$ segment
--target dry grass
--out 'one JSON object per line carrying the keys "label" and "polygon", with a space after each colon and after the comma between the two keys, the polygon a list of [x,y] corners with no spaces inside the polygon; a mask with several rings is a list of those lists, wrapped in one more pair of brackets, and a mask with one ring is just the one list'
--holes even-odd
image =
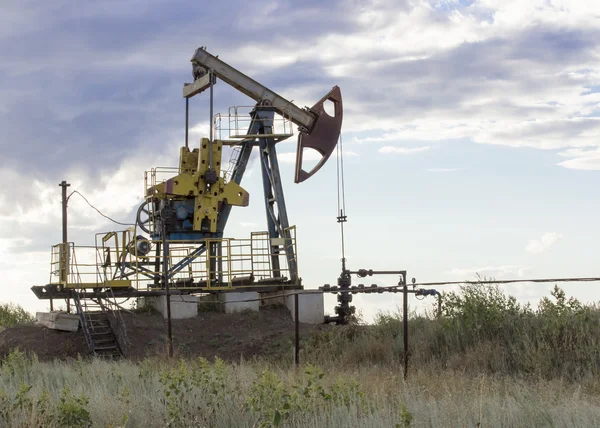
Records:
{"label": "dry grass", "polygon": [[[100,361],[40,363],[15,353],[3,365],[0,381],[0,415],[7,426],[85,426],[88,420],[98,427],[118,426],[139,427],[185,426],[238,427],[271,426],[277,419],[277,412],[282,415],[280,426],[309,427],[405,427],[473,427],[477,426],[500,427],[594,427],[600,419],[600,406],[597,383],[590,379],[587,390],[572,382],[525,379],[502,376],[477,376],[429,367],[415,367],[406,383],[399,368],[371,365],[341,370],[332,365],[321,371],[309,366],[299,370],[264,364],[244,363],[230,365],[220,362],[147,360],[140,364],[126,362],[110,363]],[[46,390],[46,413],[39,416],[39,406],[26,404],[39,402]],[[60,397],[71,396],[71,406],[60,405]],[[19,398],[23,385],[31,386],[31,390]],[[78,405],[74,399],[83,397]]]}
{"label": "dry grass", "polygon": [[446,294],[443,318],[411,317],[411,362],[408,380],[404,381],[400,362],[403,354],[400,317],[396,314],[382,314],[373,326],[353,325],[329,329],[304,339],[301,358],[305,365],[297,369],[291,363],[291,351],[277,358],[227,364],[221,361],[147,359],[140,363],[125,362],[82,361],[41,363],[16,351],[3,361],[0,375],[0,426],[47,427],[91,426],[106,427],[273,427],[555,427],[596,427],[600,418],[600,353],[600,318],[597,307],[569,299],[558,289],[535,310],[521,306],[495,289],[474,286],[463,290],[462,294]]}

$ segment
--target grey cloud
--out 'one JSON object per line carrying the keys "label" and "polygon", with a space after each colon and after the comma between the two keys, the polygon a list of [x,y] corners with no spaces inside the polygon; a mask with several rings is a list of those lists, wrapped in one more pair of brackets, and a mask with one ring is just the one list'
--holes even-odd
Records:
{"label": "grey cloud", "polygon": [[[251,39],[256,43],[279,45],[282,37],[308,44],[325,33],[351,31],[351,22],[345,12],[357,6],[346,2],[331,3],[328,11],[320,11],[318,2],[306,2],[301,5],[283,2],[269,12],[246,3],[221,2],[208,9],[202,3],[190,2],[187,8],[174,9],[168,1],[136,2],[83,3],[55,2],[51,4],[11,2],[4,6],[5,17],[11,17],[10,37],[0,37],[0,48],[4,52],[0,62],[0,124],[3,156],[0,165],[32,169],[34,176],[56,180],[66,165],[79,165],[93,171],[111,169],[126,154],[136,150],[164,150],[167,140],[183,139],[183,101],[180,96],[182,82],[190,80],[189,60],[195,48],[204,44],[215,47],[210,51],[224,54]],[[291,85],[315,83],[323,73],[322,68],[309,57],[278,73],[267,70],[259,77],[280,91]],[[230,25],[224,33],[223,20],[227,16],[240,20],[263,19],[262,25]],[[242,104],[254,103],[221,84],[216,90]],[[193,105],[193,121],[203,118],[204,102]],[[197,23],[189,19],[197,12],[202,15],[202,32],[199,36]],[[214,111],[226,111],[230,103],[218,100]]]}
{"label": "grey cloud", "polygon": [[[299,93],[312,103],[334,84],[342,86],[347,126],[363,123],[372,127],[417,129],[446,118],[458,126],[474,117],[478,120],[526,119],[560,114],[562,106],[552,105],[554,88],[576,90],[591,82],[579,82],[567,73],[574,68],[595,69],[597,30],[567,31],[544,25],[478,42],[463,43],[452,49],[422,52],[422,58],[409,61],[378,47],[378,40],[367,40],[373,47],[358,55],[350,44],[331,47],[336,55],[331,62],[320,50],[318,42],[332,35],[343,36],[359,30],[394,28],[397,10],[410,11],[410,2],[378,1],[329,2],[325,8],[319,1],[266,3],[260,9],[247,2],[217,2],[207,9],[202,2],[192,2],[174,9],[169,1],[138,2],[132,2],[15,2],[3,4],[3,19],[14,24],[0,27],[0,127],[2,158],[0,166],[26,171],[28,176],[53,184],[63,179],[66,167],[76,167],[88,174],[90,184],[101,173],[115,171],[121,160],[146,152],[173,150],[183,142],[184,104],[180,94],[182,82],[191,80],[190,56],[200,44],[249,74],[290,99]],[[563,139],[599,129],[596,121],[560,121],[532,123],[520,133],[529,139]],[[251,105],[253,102],[221,82],[216,87],[216,112],[235,104]],[[21,183],[12,190],[10,200],[24,207],[37,197],[33,188]],[[192,124],[207,120],[208,114],[205,98],[192,101]],[[289,66],[269,64],[276,59],[270,51],[297,54]],[[450,25],[443,9],[428,14],[433,25]],[[509,131],[492,135],[490,140],[507,144],[519,137]],[[351,72],[332,77],[329,67],[338,63],[349,66]],[[241,56],[249,45],[262,47],[265,57]],[[529,94],[535,103],[518,98]]]}

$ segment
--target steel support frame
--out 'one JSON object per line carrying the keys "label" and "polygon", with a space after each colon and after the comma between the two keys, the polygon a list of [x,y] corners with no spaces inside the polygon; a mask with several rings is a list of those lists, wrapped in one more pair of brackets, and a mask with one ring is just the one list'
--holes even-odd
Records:
{"label": "steel support frame", "polygon": [[[260,152],[260,157],[268,230],[270,239],[280,237],[285,239],[284,249],[288,263],[291,281],[295,283],[298,279],[297,265],[292,242],[280,173],[275,146],[275,140],[271,138],[259,138],[258,144]],[[251,112],[252,118],[248,131],[248,135],[265,134],[272,134],[273,120],[275,112],[273,108],[258,106]],[[245,140],[240,143],[242,147],[236,164],[233,169],[231,180],[240,185],[255,144],[255,138]],[[220,212],[217,228],[218,231],[223,231],[229,216],[232,206],[224,204]],[[279,260],[277,256],[278,246],[273,253],[272,268],[274,277],[280,277]]]}
{"label": "steel support frame", "polygon": [[[269,236],[270,240],[273,277],[280,277],[280,265],[279,260],[280,248],[279,244],[273,244],[273,239],[284,238],[284,251],[288,264],[290,276],[293,282],[298,279],[297,269],[287,213],[274,139],[270,138],[259,138],[259,153],[261,166],[265,206]],[[262,126],[261,133],[266,134],[273,134],[273,126],[274,110],[262,108],[257,110],[255,114],[259,118],[259,122]]]}

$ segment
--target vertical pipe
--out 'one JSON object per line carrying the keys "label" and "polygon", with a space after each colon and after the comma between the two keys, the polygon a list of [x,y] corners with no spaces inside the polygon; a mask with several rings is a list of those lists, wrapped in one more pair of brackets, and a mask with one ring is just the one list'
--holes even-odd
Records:
{"label": "vertical pipe", "polygon": [[218,279],[219,285],[223,285],[223,254],[222,241],[218,241],[217,244],[217,263]]}
{"label": "vertical pipe", "polygon": [[208,264],[209,268],[207,274],[207,278],[208,280],[207,285],[210,287],[218,286],[217,281],[218,276],[217,275],[217,241],[208,241],[208,245],[206,247]]}
{"label": "vertical pipe", "polygon": [[[67,230],[67,188],[71,185],[63,180],[59,185],[62,189],[62,253],[61,257],[63,261],[63,275],[61,279],[66,284],[68,280],[68,263],[69,253],[67,241],[68,241]],[[70,298],[67,298],[67,312],[70,313]],[[53,303],[51,299],[51,312],[53,309]]]}
{"label": "vertical pipe", "polygon": [[300,361],[299,358],[299,349],[300,345],[299,332],[299,301],[298,292],[296,291],[294,295],[294,308],[295,330],[295,337],[294,360],[295,366],[299,366]]}
{"label": "vertical pipe", "polygon": [[213,153],[212,149],[213,139],[213,126],[212,122],[213,118],[213,75],[212,70],[209,70],[210,82],[210,111],[209,126],[210,130],[209,151],[209,169],[213,170]]}
{"label": "vertical pipe", "polygon": [[404,379],[408,378],[407,377],[408,363],[409,358],[408,343],[409,340],[408,335],[408,290],[407,277],[405,272],[403,277],[404,282],[403,293],[403,330],[404,352]]}
{"label": "vertical pipe", "polygon": [[189,126],[189,98],[186,97],[186,106],[185,135],[185,147],[188,148],[189,148],[188,140]]}
{"label": "vertical pipe", "polygon": [[155,289],[159,287],[161,281],[160,277],[161,261],[160,256],[161,258],[161,241],[160,241],[156,243],[155,252],[154,269],[155,273],[154,278],[154,283]]}
{"label": "vertical pipe", "polygon": [[437,312],[437,318],[440,319],[442,314],[442,298],[441,294],[438,293],[437,296],[438,305]]}
{"label": "vertical pipe", "polygon": [[168,265],[169,249],[168,244],[166,240],[166,227],[163,219],[162,224],[162,234],[163,256],[163,272],[164,284],[166,292],[167,323],[168,335],[168,356],[173,358],[173,351],[172,328],[171,317],[170,294],[170,290],[168,272]]}

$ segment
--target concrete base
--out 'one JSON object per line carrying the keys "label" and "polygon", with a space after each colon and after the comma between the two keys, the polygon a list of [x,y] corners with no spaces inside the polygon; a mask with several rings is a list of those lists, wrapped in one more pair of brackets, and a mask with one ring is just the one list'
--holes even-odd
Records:
{"label": "concrete base", "polygon": [[[298,308],[299,322],[307,324],[324,324],[324,298],[323,294],[314,294],[300,294],[298,297]],[[285,303],[291,314],[294,321],[295,321],[295,297],[292,290],[286,293]]]}
{"label": "concrete base", "polygon": [[[224,308],[226,313],[234,313],[246,310],[255,311],[259,311],[260,302],[259,300],[259,293],[255,292],[229,292],[219,294],[219,301],[224,303]],[[250,302],[246,302],[246,300],[254,300]]]}
{"label": "concrete base", "polygon": [[37,312],[36,317],[37,323],[51,329],[64,331],[77,332],[79,328],[79,316],[74,314],[69,314],[62,312]]}
{"label": "concrete base", "polygon": [[[195,318],[198,314],[198,297],[191,295],[171,295],[170,297],[171,319],[182,319]],[[167,319],[167,311],[166,296],[153,297],[152,303],[153,307],[162,314],[165,319]]]}

